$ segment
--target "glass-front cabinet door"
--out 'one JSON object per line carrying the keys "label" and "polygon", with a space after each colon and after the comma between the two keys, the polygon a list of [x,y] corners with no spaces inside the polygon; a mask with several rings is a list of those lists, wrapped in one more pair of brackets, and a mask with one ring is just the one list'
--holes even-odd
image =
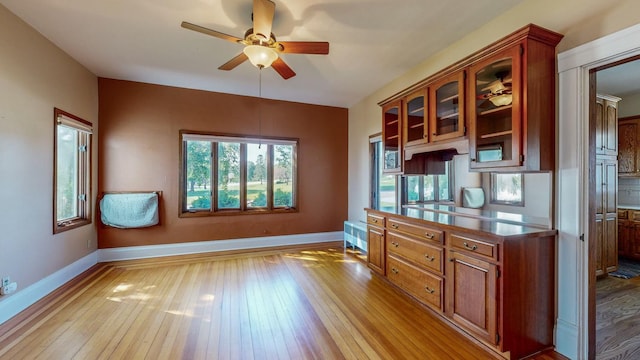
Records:
{"label": "glass-front cabinet door", "polygon": [[413,145],[428,142],[427,116],[427,90],[425,88],[405,97],[404,106],[404,134],[403,132],[404,138],[403,140],[405,145]]}
{"label": "glass-front cabinet door", "polygon": [[431,107],[430,121],[431,141],[439,141],[464,136],[465,131],[464,122],[464,87],[465,75],[464,71],[460,71],[437,81],[430,85],[430,98],[432,102]]}
{"label": "glass-front cabinet door", "polygon": [[513,166],[521,166],[523,161],[522,151],[521,105],[521,73],[520,46],[514,46],[472,66],[470,70],[471,81],[470,85],[471,89],[470,130],[469,144],[470,158],[470,168],[477,169]]}
{"label": "glass-front cabinet door", "polygon": [[402,172],[402,161],[401,114],[401,103],[399,100],[383,106],[383,171],[386,173]]}

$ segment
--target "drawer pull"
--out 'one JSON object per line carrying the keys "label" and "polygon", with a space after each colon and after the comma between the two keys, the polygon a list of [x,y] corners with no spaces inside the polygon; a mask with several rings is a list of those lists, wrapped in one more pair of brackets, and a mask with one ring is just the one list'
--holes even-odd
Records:
{"label": "drawer pull", "polygon": [[425,257],[427,261],[433,262],[435,259],[435,257],[433,256],[430,257],[428,254],[425,254],[424,257]]}
{"label": "drawer pull", "polygon": [[425,237],[429,239],[434,239],[435,235],[434,233],[425,233]]}
{"label": "drawer pull", "polygon": [[464,247],[473,251],[475,251],[477,249],[477,245],[473,244],[475,245],[470,246],[467,242],[463,242]]}
{"label": "drawer pull", "polygon": [[399,243],[395,242],[392,241],[391,243],[394,247],[398,248],[399,247]]}
{"label": "drawer pull", "polygon": [[429,293],[429,294],[433,294],[435,291],[435,289],[432,289],[427,286],[425,286],[425,291]]}
{"label": "drawer pull", "polygon": [[370,220],[374,223],[377,223],[379,221],[377,219],[373,218]]}
{"label": "drawer pull", "polygon": [[398,224],[392,223],[391,226],[392,228],[397,229],[398,229],[399,225],[398,227]]}
{"label": "drawer pull", "polygon": [[398,274],[399,272],[396,268],[392,268],[391,270],[394,274]]}

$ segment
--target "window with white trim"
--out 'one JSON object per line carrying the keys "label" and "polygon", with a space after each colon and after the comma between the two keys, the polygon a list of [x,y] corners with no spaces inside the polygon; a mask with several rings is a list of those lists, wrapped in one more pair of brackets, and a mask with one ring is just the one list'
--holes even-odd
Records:
{"label": "window with white trim", "polygon": [[53,233],[57,233],[91,223],[91,210],[90,206],[91,200],[91,147],[92,123],[59,109],[55,108],[54,113],[54,191],[53,211],[54,217]]}
{"label": "window with white trim", "polygon": [[204,134],[181,131],[180,216],[196,216],[218,214],[249,213],[263,213],[296,211],[297,151],[298,141],[294,139],[258,138],[228,135]]}

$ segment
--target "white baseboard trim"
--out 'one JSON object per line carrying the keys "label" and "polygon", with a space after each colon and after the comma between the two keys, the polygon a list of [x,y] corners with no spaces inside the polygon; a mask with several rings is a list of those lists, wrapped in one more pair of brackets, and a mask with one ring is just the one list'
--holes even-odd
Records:
{"label": "white baseboard trim", "polygon": [[3,297],[0,301],[0,324],[5,322],[69,281],[71,280],[97,263],[98,257],[97,251],[95,251],[63,268],[37,282],[13,294]]}
{"label": "white baseboard trim", "polygon": [[558,318],[556,325],[556,347],[555,351],[556,351],[570,359],[578,359],[578,352],[579,348],[578,341],[578,329],[576,325],[568,323]]}
{"label": "white baseboard trim", "polygon": [[264,248],[291,245],[295,245],[339,241],[343,241],[344,231],[290,235],[224,240],[206,241],[157,245],[137,246],[116,248],[98,249],[98,262],[105,262],[168,256],[212,252]]}

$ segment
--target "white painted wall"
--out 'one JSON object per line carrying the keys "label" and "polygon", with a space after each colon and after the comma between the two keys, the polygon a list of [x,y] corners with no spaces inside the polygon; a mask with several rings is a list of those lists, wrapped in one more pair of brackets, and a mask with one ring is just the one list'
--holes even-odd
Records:
{"label": "white painted wall", "polygon": [[[57,107],[93,122],[95,130],[98,126],[98,106],[97,77],[90,72],[6,9],[0,4],[0,94],[0,230],[0,276],[8,275],[18,283],[18,292],[94,251],[97,247],[95,224],[88,225],[59,234],[53,235],[53,110]],[[94,136],[93,159],[93,189],[97,189],[97,157],[96,136]],[[3,313],[3,303],[15,295],[0,297],[0,313]]]}
{"label": "white painted wall", "polygon": [[623,117],[635,116],[640,115],[640,93],[624,96],[619,103],[618,115],[622,118]]}

